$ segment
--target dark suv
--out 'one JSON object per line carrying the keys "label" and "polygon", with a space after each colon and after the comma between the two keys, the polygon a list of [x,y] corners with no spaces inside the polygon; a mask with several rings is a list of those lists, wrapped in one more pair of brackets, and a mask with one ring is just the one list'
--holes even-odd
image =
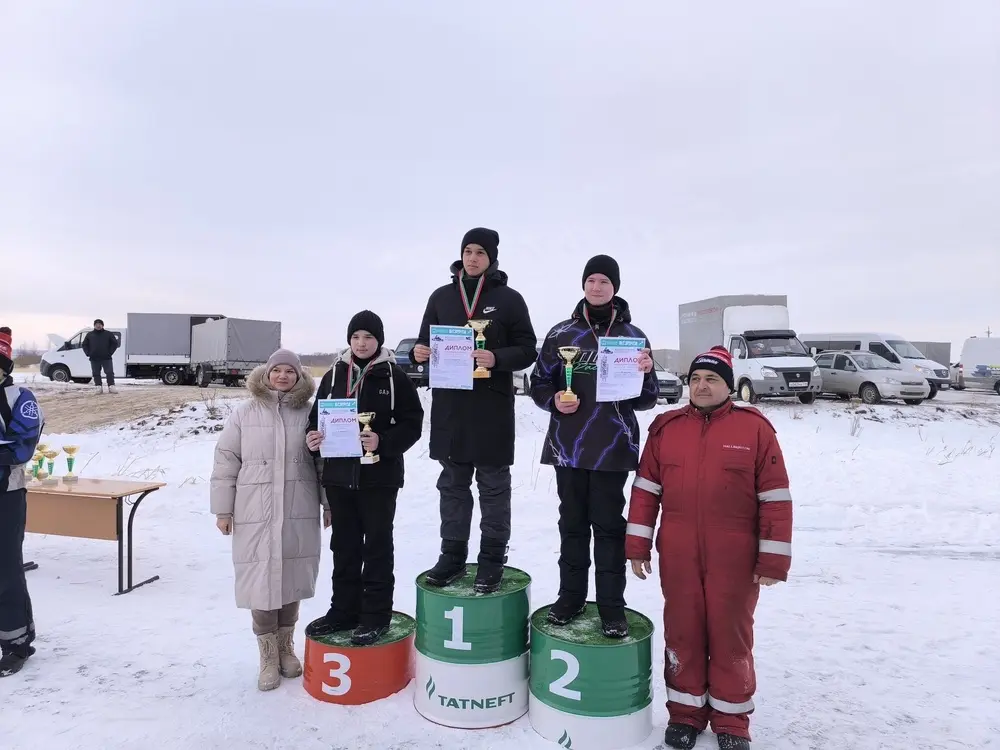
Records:
{"label": "dark suv", "polygon": [[404,371],[413,382],[416,387],[429,386],[427,365],[415,363],[411,356],[412,349],[416,343],[416,338],[407,338],[401,340],[395,349],[395,356],[397,365],[404,370]]}

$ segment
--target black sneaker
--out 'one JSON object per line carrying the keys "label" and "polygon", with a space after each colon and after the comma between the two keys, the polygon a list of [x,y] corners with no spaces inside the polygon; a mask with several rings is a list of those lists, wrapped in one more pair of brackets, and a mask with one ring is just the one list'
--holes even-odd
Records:
{"label": "black sneaker", "polygon": [[599,612],[602,623],[602,632],[605,637],[619,639],[627,637],[629,632],[629,628],[623,607],[599,607]]}
{"label": "black sneaker", "polygon": [[690,725],[678,723],[672,723],[667,726],[664,736],[664,742],[667,746],[681,750],[690,750],[694,748],[701,731]]}
{"label": "black sneaker", "polygon": [[552,623],[559,626],[564,626],[583,613],[586,607],[586,602],[580,603],[561,597],[550,607],[547,617],[548,622]]}
{"label": "black sneaker", "polygon": [[314,638],[327,636],[335,633],[353,629],[357,626],[357,619],[335,618],[328,614],[313,621],[306,627],[305,632],[307,637]]}
{"label": "black sneaker", "polygon": [[388,630],[388,625],[360,625],[354,629],[351,638],[351,644],[357,646],[370,646],[377,642]]}
{"label": "black sneaker", "polygon": [[468,554],[468,546],[466,542],[443,540],[441,544],[441,553],[437,562],[426,574],[426,581],[429,585],[437,587],[444,587],[463,577],[467,572],[466,562]]}
{"label": "black sneaker", "polygon": [[751,744],[748,739],[729,734],[718,734],[717,737],[718,746],[720,750],[750,750]]}
{"label": "black sneaker", "polygon": [[504,571],[504,565],[507,560],[506,554],[507,546],[506,542],[484,537],[481,541],[477,573],[474,584],[475,593],[485,594],[494,593],[500,589]]}

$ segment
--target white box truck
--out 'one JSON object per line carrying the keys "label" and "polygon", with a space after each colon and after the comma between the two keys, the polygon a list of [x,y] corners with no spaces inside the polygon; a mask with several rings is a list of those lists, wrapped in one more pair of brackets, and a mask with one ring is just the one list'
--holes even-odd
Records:
{"label": "white box truck", "polygon": [[966,387],[987,388],[1000,395],[1000,338],[984,337],[971,337],[964,341],[959,362]]}
{"label": "white box truck", "polygon": [[[167,385],[190,384],[194,383],[194,372],[191,366],[191,348],[192,328],[209,320],[225,317],[220,315],[200,315],[165,313],[128,313],[126,328],[109,328],[119,341],[119,346],[112,359],[115,378],[146,379],[159,379]],[[83,339],[93,328],[88,327],[79,330],[66,339],[50,334],[53,346],[41,357],[40,374],[57,382],[89,383],[92,378],[90,362],[82,350]]]}
{"label": "white box truck", "polygon": [[679,305],[679,331],[681,363],[686,369],[695,357],[714,346],[723,345],[732,355],[737,398],[748,403],[755,403],[761,398],[796,397],[803,403],[812,403],[823,388],[819,369],[791,328],[786,295],[726,295]]}

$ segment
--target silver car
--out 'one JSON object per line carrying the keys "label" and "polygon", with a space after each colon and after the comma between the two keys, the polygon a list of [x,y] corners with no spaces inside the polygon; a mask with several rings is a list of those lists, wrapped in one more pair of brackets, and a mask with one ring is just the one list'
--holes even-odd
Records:
{"label": "silver car", "polygon": [[883,398],[898,398],[911,405],[917,405],[930,395],[930,382],[915,373],[906,371],[879,355],[869,351],[844,350],[840,351],[825,351],[813,357],[822,374],[823,392],[846,397],[859,396],[865,404],[878,404]]}

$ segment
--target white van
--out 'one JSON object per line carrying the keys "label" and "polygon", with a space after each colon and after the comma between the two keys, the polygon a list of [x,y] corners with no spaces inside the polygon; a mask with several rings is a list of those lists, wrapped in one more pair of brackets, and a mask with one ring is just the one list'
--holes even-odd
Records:
{"label": "white van", "polygon": [[1000,396],[1000,338],[988,338],[971,337],[963,343],[959,364],[962,370],[966,387],[971,386],[993,390]]}
{"label": "white van", "polygon": [[[83,351],[82,344],[84,338],[93,328],[88,327],[78,331],[67,340],[62,341],[53,334],[49,334],[50,342],[52,346],[42,357],[40,364],[40,373],[42,377],[47,377],[56,382],[73,382],[83,384],[91,382],[92,372],[91,363]],[[125,341],[126,329],[118,328],[106,328],[115,335],[119,345],[112,357],[113,371],[116,379],[123,379],[126,374],[126,352]]]}
{"label": "white van", "polygon": [[898,334],[878,332],[864,333],[804,333],[799,335],[800,340],[807,350],[814,355],[825,350],[848,350],[873,352],[898,365],[905,371],[917,374],[925,378],[930,386],[929,400],[934,398],[939,390],[950,387],[951,378],[949,365],[928,360],[921,351],[906,339]]}

